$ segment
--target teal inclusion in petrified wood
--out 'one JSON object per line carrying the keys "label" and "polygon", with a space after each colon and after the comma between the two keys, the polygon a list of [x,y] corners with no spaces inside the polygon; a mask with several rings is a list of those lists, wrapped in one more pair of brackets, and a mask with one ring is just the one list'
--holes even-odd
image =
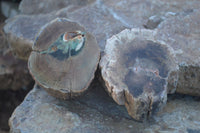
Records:
{"label": "teal inclusion in petrified wood", "polygon": [[70,56],[74,56],[78,54],[82,49],[85,44],[85,33],[80,31],[77,31],[73,32],[67,32],[59,36],[57,40],[52,44],[51,44],[47,50],[41,51],[41,54],[48,54],[59,60],[63,60],[69,58]]}

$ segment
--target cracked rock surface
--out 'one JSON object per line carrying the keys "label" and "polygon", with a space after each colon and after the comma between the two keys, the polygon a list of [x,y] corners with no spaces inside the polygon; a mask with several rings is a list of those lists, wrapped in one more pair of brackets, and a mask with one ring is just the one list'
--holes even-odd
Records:
{"label": "cracked rock surface", "polygon": [[[158,30],[157,28],[158,33],[156,38],[165,42],[174,50],[175,58],[176,61],[179,67],[178,76],[176,80],[177,84],[175,85],[176,91],[176,92],[180,93],[193,95],[200,96],[200,87],[199,89],[200,84],[199,80],[200,74],[200,48],[200,37],[199,39],[200,33],[200,20],[197,18],[200,18],[200,10],[192,10],[189,12],[184,12],[180,13],[175,16],[168,19],[159,25]],[[170,91],[174,92],[173,88],[168,88],[171,89]]]}
{"label": "cracked rock surface", "polygon": [[94,2],[96,0],[72,0],[74,1],[68,0],[37,0],[31,1],[33,0],[22,0],[19,6],[19,9],[22,14],[45,14],[49,13],[53,11],[59,10],[63,8],[68,7],[70,10],[71,11],[75,10],[79,8],[81,8]]}
{"label": "cracked rock surface", "polygon": [[9,124],[11,129],[11,133],[27,133],[25,132],[33,133],[37,132],[62,133],[80,133],[78,132],[87,133],[99,133],[103,132],[112,133],[112,132],[121,133],[121,132],[128,133],[134,132],[141,133],[168,132],[181,132],[186,133],[194,131],[199,132],[200,130],[199,123],[200,125],[200,104],[199,99],[191,97],[175,95],[170,97],[167,104],[162,111],[158,113],[158,114],[151,123],[139,123],[130,118],[124,107],[116,104],[107,94],[101,86],[101,85],[98,81],[94,81],[89,92],[84,96],[78,99],[67,101],[59,100],[51,96],[42,88],[35,86],[32,91],[28,94],[22,104],[16,108],[10,119]]}
{"label": "cracked rock surface", "polygon": [[170,16],[173,16],[177,13],[185,11],[189,12],[194,9],[200,8],[200,1],[196,0],[189,1],[183,0],[172,1],[170,0],[165,1],[155,0],[150,1],[146,0],[128,0],[123,2],[119,0],[114,1],[110,0],[105,1],[103,0],[82,0],[84,1],[76,0],[72,1],[66,0],[60,0],[56,1],[50,0],[35,1],[27,0],[22,0],[20,7],[21,15],[17,15],[16,17],[7,20],[4,30],[7,36],[9,42],[14,52],[18,58],[28,59],[34,39],[40,28],[47,23],[57,17],[65,17],[72,20],[82,24],[87,30],[96,36],[97,41],[103,53],[105,46],[105,41],[113,35],[118,33],[126,28],[141,28],[145,27],[151,29],[156,28],[160,23],[162,21],[166,19]]}

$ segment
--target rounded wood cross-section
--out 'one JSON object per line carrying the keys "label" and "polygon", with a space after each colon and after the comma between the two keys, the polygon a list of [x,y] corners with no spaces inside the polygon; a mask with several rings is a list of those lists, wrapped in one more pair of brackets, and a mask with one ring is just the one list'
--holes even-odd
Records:
{"label": "rounded wood cross-section", "polygon": [[73,97],[78,96],[86,90],[94,77],[95,72],[99,61],[100,51],[97,43],[95,37],[88,33],[83,27],[76,23],[63,18],[57,18],[43,27],[36,37],[35,42],[32,48],[33,50],[29,58],[28,65],[30,72],[37,83],[48,91],[52,95],[58,98],[67,99]]}
{"label": "rounded wood cross-section", "polygon": [[104,79],[107,90],[112,97],[117,103],[121,105],[125,105],[129,113],[134,119],[142,121],[156,112],[166,103],[167,95],[167,83],[169,74],[175,70],[176,66],[172,52],[170,48],[165,44],[163,44],[156,40],[154,37],[155,32],[150,30],[131,29],[133,30],[125,30],[107,40],[106,48],[105,49],[105,53],[101,60],[100,64],[102,76],[103,80]]}

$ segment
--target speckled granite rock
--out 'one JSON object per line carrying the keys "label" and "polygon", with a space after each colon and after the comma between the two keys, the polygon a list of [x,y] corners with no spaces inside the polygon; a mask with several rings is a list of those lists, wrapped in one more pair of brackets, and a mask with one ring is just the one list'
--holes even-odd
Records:
{"label": "speckled granite rock", "polygon": [[20,10],[22,14],[44,14],[49,13],[53,11],[59,10],[66,7],[69,8],[70,11],[77,10],[75,9],[80,8],[90,4],[94,2],[96,0],[72,0],[74,1],[68,0],[37,0],[33,0],[35,1],[29,0],[22,0],[20,4],[19,9]]}
{"label": "speckled granite rock", "polygon": [[16,108],[9,121],[9,124],[11,129],[11,133],[27,133],[25,132],[34,133],[44,133],[42,132],[55,133],[98,133],[105,132],[110,133],[114,132],[119,133],[123,132],[128,133],[134,132],[141,133],[168,132],[175,132],[190,133],[190,131],[200,131],[200,126],[199,128],[200,120],[200,102],[196,99],[190,97],[174,96],[171,97],[163,111],[159,113],[151,123],[139,123],[131,119],[128,115],[124,107],[117,105],[112,99],[108,97],[106,93],[96,80],[92,85],[90,91],[84,96],[76,100],[66,101],[62,101],[52,97],[45,92],[42,88],[35,87],[27,96],[21,105]]}
{"label": "speckled granite rock", "polygon": [[[174,84],[174,88],[177,88],[176,92],[181,93],[200,96],[200,81],[199,83],[200,71],[200,29],[200,10],[190,10],[192,11],[183,12],[178,14],[174,17],[167,19],[160,24],[157,30],[157,36],[156,38],[165,42],[174,50],[175,58],[179,67],[178,77],[174,78],[176,80],[176,84]],[[171,92],[175,92],[175,89],[171,88],[169,88]]]}

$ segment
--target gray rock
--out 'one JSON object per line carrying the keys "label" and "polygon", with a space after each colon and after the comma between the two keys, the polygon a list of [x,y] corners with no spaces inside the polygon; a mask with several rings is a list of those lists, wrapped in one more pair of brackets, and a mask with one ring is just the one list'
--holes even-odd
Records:
{"label": "gray rock", "polygon": [[100,47],[102,52],[104,50],[106,39],[119,32],[125,28],[125,25],[119,21],[110,13],[108,9],[104,8],[100,3],[96,2],[96,3],[80,9],[68,14],[68,18],[81,24],[90,32],[94,34]]}
{"label": "gray rock", "polygon": [[72,0],[74,1],[68,0],[37,0],[33,0],[35,1],[29,0],[22,0],[20,4],[19,9],[20,10],[22,14],[44,14],[49,13],[53,11],[59,10],[66,7],[69,8],[70,11],[77,10],[75,9],[83,7],[94,2],[96,0]]}
{"label": "gray rock", "polygon": [[[162,2],[158,0],[149,1],[147,0],[140,1],[136,0],[132,1],[122,1],[124,2],[118,0],[114,2],[111,0],[106,1],[102,0],[85,0],[80,2],[80,0],[70,1],[59,0],[57,1],[52,0],[44,1],[45,0],[39,1],[23,0],[20,4],[20,10],[22,14],[41,14],[45,13],[47,15],[31,16],[19,16],[7,22],[5,29],[5,31],[8,36],[8,40],[12,47],[15,54],[20,58],[27,59],[30,53],[31,47],[33,43],[34,38],[38,31],[43,25],[56,17],[66,17],[71,19],[82,24],[85,28],[96,36],[97,40],[102,51],[104,50],[105,44],[105,40],[117,33],[126,28],[140,27],[140,28],[144,26],[151,29],[156,27],[160,22],[168,16],[184,11],[190,12],[193,9],[200,8],[200,1],[196,0],[191,1],[187,4],[185,4],[189,1],[168,1]],[[149,19],[153,16],[157,16],[156,19]],[[57,11],[60,16],[53,14]]]}
{"label": "gray rock", "polygon": [[2,17],[1,15],[0,26],[0,85],[0,90],[10,89],[15,90],[21,89],[24,88],[24,89],[28,87],[33,81],[28,71],[27,64],[27,62],[17,59],[13,56],[10,49],[9,50],[9,45],[7,41],[6,36],[3,31],[4,21],[3,15]]}
{"label": "gray rock", "polygon": [[187,129],[188,133],[199,133],[200,131],[200,130]]}
{"label": "gray rock", "polygon": [[117,105],[112,99],[108,97],[106,93],[96,80],[92,85],[90,91],[84,96],[79,99],[75,99],[70,101],[62,101],[55,98],[51,96],[42,88],[35,86],[33,90],[28,94],[22,104],[16,108],[9,121],[10,129],[11,127],[10,133],[27,133],[25,132],[33,133],[41,133],[45,132],[52,133],[81,133],[98,133],[105,132],[110,133],[114,132],[118,133],[122,132],[126,133],[130,133],[134,132],[141,133],[166,132],[180,132],[187,133],[187,131],[196,131],[200,130],[199,123],[200,125],[200,103],[193,98],[189,97],[176,96],[169,98],[167,105],[162,112],[159,113],[151,123],[140,123],[133,120],[129,117],[124,107]]}
{"label": "gray rock", "polygon": [[163,20],[163,18],[159,16],[155,16],[157,15],[149,17],[148,21],[147,22],[144,26],[145,28],[150,29],[155,29]]}
{"label": "gray rock", "polygon": [[[140,27],[140,28],[144,26],[151,29],[156,27],[160,23],[162,19],[171,14],[175,14],[178,12],[186,11],[189,12],[193,9],[200,8],[200,1],[196,0],[190,1],[165,1],[165,2],[157,0],[150,1],[146,0],[141,1],[137,0],[133,0],[123,1],[118,0],[114,2],[111,0],[103,1],[105,0],[85,0],[80,2],[80,0],[71,1],[57,0],[59,1],[50,0],[46,1],[42,0],[38,1],[24,0],[20,3],[20,10],[22,14],[41,14],[45,13],[47,15],[31,16],[20,16],[10,21],[7,21],[6,30],[5,29],[6,34],[10,34],[8,39],[14,52],[20,58],[27,59],[28,55],[29,56],[34,37],[43,24],[59,16],[48,14],[56,11],[60,12],[62,17],[66,17],[71,19],[82,24],[85,28],[96,36],[97,40],[102,51],[104,50],[105,44],[105,40],[117,33],[126,28]],[[157,19],[150,20],[151,16],[158,16]],[[65,16],[69,13],[69,17]],[[24,25],[20,24],[23,23]]]}
{"label": "gray rock", "polygon": [[18,5],[18,3],[11,2],[7,1],[2,1],[0,2],[1,6],[1,12],[5,17],[9,18],[14,17],[14,16],[19,14]]}
{"label": "gray rock", "polygon": [[154,15],[148,18],[147,22],[145,23],[147,24],[142,25],[146,28],[149,29],[153,29],[157,28],[160,23],[164,20],[174,16],[178,14],[177,13],[171,12],[167,12],[163,15]]}
{"label": "gray rock", "polygon": [[170,95],[169,97],[168,95],[168,100],[167,104],[163,109],[161,112],[159,112],[155,119],[156,122],[158,122],[158,126],[157,124],[154,124],[149,127],[144,131],[146,131],[150,133],[161,132],[166,132],[177,133],[179,132],[186,133],[194,131],[199,131],[200,118],[199,115],[200,111],[199,104],[199,98],[189,97],[191,96],[177,95]]}
{"label": "gray rock", "polygon": [[113,3],[113,0],[99,0],[99,2],[103,4],[105,8],[108,8],[115,18],[124,23],[127,27],[131,28],[135,28],[137,27],[141,28],[146,24],[149,17],[154,16],[165,16],[165,15],[167,12],[176,13],[193,9],[199,9],[200,7],[200,1],[196,0],[189,1],[187,0],[177,0],[173,1],[169,0],[162,1],[158,0],[150,0],[152,1],[146,0],[125,0],[127,1],[115,0]]}
{"label": "gray rock", "polygon": [[[200,38],[199,40],[200,32],[200,22],[198,18],[200,18],[200,10],[193,10],[189,11],[180,13],[175,16],[168,19],[167,19],[160,24],[157,30],[157,36],[156,38],[163,41],[169,45],[174,51],[175,59],[176,60],[178,65],[179,65],[178,77],[176,77],[174,81],[178,83],[174,84],[174,88],[177,88],[176,92],[181,93],[200,96],[200,86],[199,81],[200,73],[199,75],[200,69],[200,53]],[[174,92],[176,90],[174,89],[170,87],[169,88],[171,92]]]}
{"label": "gray rock", "polygon": [[70,12],[70,9],[66,7],[58,11],[43,15],[19,15],[13,18],[6,21],[6,25],[4,26],[4,30],[5,32],[13,52],[18,58],[27,60],[30,54],[32,45],[33,45],[34,39],[41,27],[52,20],[57,17],[61,17],[68,18],[81,24],[86,28],[86,30],[94,34],[97,39],[99,45],[102,51],[104,48],[105,44],[105,40],[111,36],[112,35],[117,33],[123,29],[124,29],[124,26],[119,22],[108,12],[99,7],[97,3],[95,3],[83,8],[82,8],[73,12]]}
{"label": "gray rock", "polygon": [[[59,12],[58,14],[52,13],[53,14],[41,15],[19,15],[11,19],[9,19],[6,21],[6,25],[4,27],[4,31],[7,37],[7,39],[9,43],[13,53],[19,58],[22,59],[27,60],[32,50],[32,46],[36,35],[39,31],[41,27],[55,18],[60,16]],[[63,13],[62,16],[64,17]]]}

